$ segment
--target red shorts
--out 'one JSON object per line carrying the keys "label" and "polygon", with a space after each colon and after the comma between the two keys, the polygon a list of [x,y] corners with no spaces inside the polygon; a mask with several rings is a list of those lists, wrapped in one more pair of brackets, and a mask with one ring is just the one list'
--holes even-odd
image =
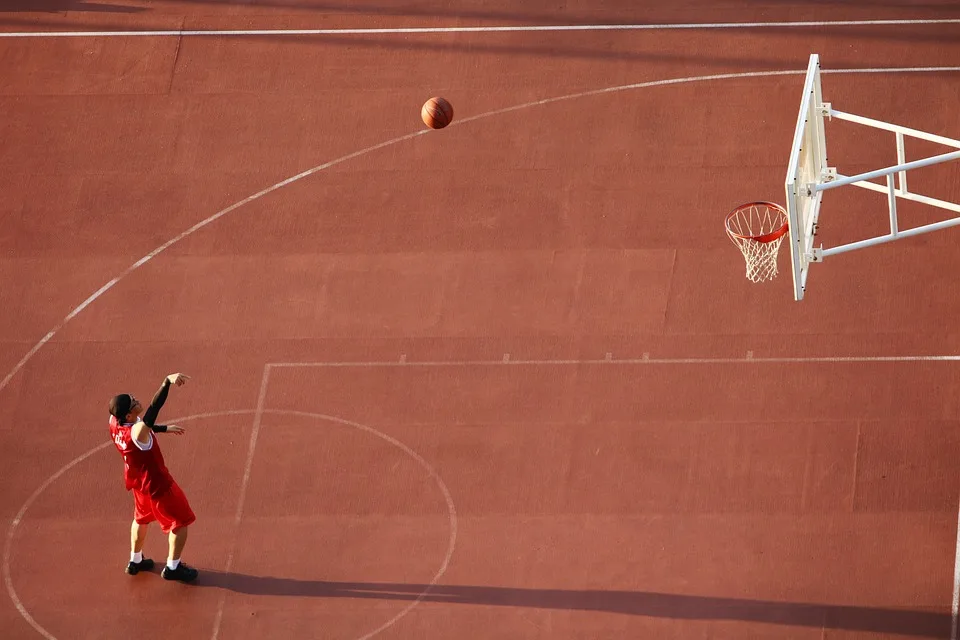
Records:
{"label": "red shorts", "polygon": [[164,533],[168,533],[172,530],[187,526],[193,523],[197,519],[182,490],[175,481],[166,492],[154,498],[133,489],[135,505],[135,521],[142,525],[157,521]]}

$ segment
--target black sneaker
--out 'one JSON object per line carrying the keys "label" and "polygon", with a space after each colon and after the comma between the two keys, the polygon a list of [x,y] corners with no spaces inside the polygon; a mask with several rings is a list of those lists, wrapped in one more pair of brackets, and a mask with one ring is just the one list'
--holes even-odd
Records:
{"label": "black sneaker", "polygon": [[153,569],[154,565],[154,561],[148,558],[144,558],[138,563],[133,561],[129,562],[125,570],[126,573],[130,575],[135,575],[141,571],[148,571]]}
{"label": "black sneaker", "polygon": [[161,574],[164,579],[169,580],[177,580],[183,582],[190,582],[194,580],[198,577],[199,571],[182,562],[181,561],[176,569],[171,569],[165,565]]}

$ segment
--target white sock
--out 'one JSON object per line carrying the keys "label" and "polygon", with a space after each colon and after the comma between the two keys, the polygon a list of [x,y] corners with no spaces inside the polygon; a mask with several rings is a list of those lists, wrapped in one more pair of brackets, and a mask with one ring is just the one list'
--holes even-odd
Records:
{"label": "white sock", "polygon": [[137,552],[133,553],[132,551],[131,556],[131,562],[135,563],[139,563],[142,562],[142,552]]}
{"label": "white sock", "polygon": [[167,563],[167,567],[172,570],[176,570],[180,564],[180,560],[178,559],[176,560],[168,559]]}

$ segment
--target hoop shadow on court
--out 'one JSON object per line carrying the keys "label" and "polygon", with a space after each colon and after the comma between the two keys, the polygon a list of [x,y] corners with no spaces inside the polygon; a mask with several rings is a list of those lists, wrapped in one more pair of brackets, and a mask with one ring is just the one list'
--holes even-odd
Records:
{"label": "hoop shadow on court", "polygon": [[[541,589],[455,585],[434,585],[422,598],[423,602],[603,612],[615,614],[689,620],[746,621],[790,626],[823,628],[941,638],[950,633],[952,619],[949,614],[930,611],[835,605],[799,603],[634,591]],[[429,587],[425,584],[321,581],[227,573],[204,569],[195,587],[214,587],[249,595],[413,601]]]}

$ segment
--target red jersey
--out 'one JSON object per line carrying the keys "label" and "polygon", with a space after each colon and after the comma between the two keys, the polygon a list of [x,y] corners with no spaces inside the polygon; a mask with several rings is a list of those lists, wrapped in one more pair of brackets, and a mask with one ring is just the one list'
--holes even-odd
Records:
{"label": "red jersey", "polygon": [[173,483],[173,479],[166,466],[155,434],[150,433],[150,444],[143,450],[134,441],[132,435],[133,424],[120,424],[116,418],[111,415],[110,422],[110,431],[115,445],[123,457],[125,486],[127,490],[134,489],[146,495],[157,496],[166,491]]}

